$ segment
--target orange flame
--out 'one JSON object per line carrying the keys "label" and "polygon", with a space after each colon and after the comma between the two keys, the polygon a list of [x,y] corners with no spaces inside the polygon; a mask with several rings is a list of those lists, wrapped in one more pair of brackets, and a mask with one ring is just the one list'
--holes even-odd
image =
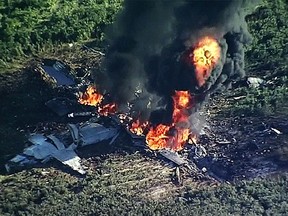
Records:
{"label": "orange flame", "polygon": [[174,96],[173,97],[172,96],[174,105],[173,114],[173,122],[175,123],[179,122],[183,122],[187,121],[189,116],[188,109],[190,109],[192,106],[192,97],[188,91],[176,91]]}
{"label": "orange flame", "polygon": [[[172,96],[173,104],[172,123],[169,125],[160,124],[155,127],[150,127],[148,121],[142,123],[139,119],[133,122],[129,130],[133,133],[138,135],[142,135],[148,130],[146,137],[146,142],[149,148],[153,150],[162,149],[170,149],[176,151],[183,149],[185,143],[195,143],[197,138],[187,127],[189,115],[189,110],[193,104],[193,98],[188,91],[175,91],[175,94]],[[79,103],[87,105],[96,106],[99,114],[106,116],[109,114],[116,113],[117,107],[115,103],[103,104],[104,96],[96,91],[96,88],[92,86],[89,86],[84,94],[83,93],[79,99]]]}
{"label": "orange flame", "polygon": [[101,103],[103,99],[103,95],[97,92],[96,87],[92,86],[89,86],[84,93],[80,94],[80,96],[78,100],[79,103],[85,105],[96,106]]}
{"label": "orange flame", "polygon": [[97,107],[97,112],[101,115],[107,116],[108,114],[112,114],[116,113],[117,109],[117,107],[115,103],[102,104],[104,97],[101,93],[97,92],[97,90],[95,86],[88,86],[88,87],[84,93],[80,93],[80,97],[79,97],[78,101],[80,104],[93,106]]}
{"label": "orange flame", "polygon": [[129,130],[133,133],[140,136],[141,134],[142,136],[144,132],[148,127],[149,123],[150,122],[146,121],[143,123],[142,124],[138,118],[135,122],[132,122],[132,124]]}
{"label": "orange flame", "polygon": [[156,128],[151,128],[146,136],[146,142],[149,148],[153,150],[156,150],[166,148],[168,145],[169,137],[168,133],[170,129],[170,126],[160,124],[155,127]]}
{"label": "orange flame", "polygon": [[110,114],[115,114],[117,110],[117,107],[115,103],[111,103],[101,106],[98,107],[98,110],[97,110],[100,115],[108,116]]}
{"label": "orange flame", "polygon": [[205,84],[206,79],[209,77],[212,70],[214,68],[218,61],[220,57],[220,47],[216,39],[215,39],[211,37],[207,36],[203,38],[197,43],[195,48],[193,52],[193,58],[192,60],[196,70],[196,77],[198,84],[200,87]]}
{"label": "orange flame", "polygon": [[171,125],[166,125],[160,124],[155,127],[150,128],[149,132],[146,136],[146,142],[149,148],[153,150],[161,149],[165,148],[177,151],[183,149],[185,143],[189,140],[191,133],[189,129],[184,127],[188,124],[189,110],[192,106],[192,97],[188,91],[175,91],[175,96],[174,94],[173,99],[174,107],[172,117],[172,121]]}

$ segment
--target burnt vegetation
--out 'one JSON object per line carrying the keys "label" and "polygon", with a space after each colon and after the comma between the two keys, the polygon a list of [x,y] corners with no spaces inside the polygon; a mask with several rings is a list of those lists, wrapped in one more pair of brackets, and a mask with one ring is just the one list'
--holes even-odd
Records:
{"label": "burnt vegetation", "polygon": [[[108,215],[228,215],[286,215],[288,210],[287,198],[287,174],[284,173],[276,176],[272,173],[265,178],[250,180],[243,180],[220,185],[206,181],[193,181],[187,178],[180,184],[171,182],[175,177],[175,170],[152,157],[144,157],[139,153],[132,153],[126,143],[126,150],[116,150],[110,154],[101,154],[83,159],[83,163],[88,167],[88,173],[84,179],[59,170],[59,164],[51,164],[46,168],[38,168],[9,175],[4,175],[4,167],[1,165],[0,186],[0,215]],[[87,0],[83,1],[73,0],[69,1],[53,0],[40,1],[36,0],[13,1],[0,1],[0,99],[1,103],[0,116],[0,165],[4,164],[14,154],[20,152],[23,147],[26,133],[36,131],[44,125],[52,128],[56,123],[63,127],[63,120],[57,118],[43,105],[47,99],[59,93],[52,90],[32,71],[31,59],[50,58],[62,60],[81,74],[83,67],[93,67],[96,72],[99,66],[98,56],[82,50],[79,46],[68,47],[67,43],[80,43],[89,42],[89,46],[101,47],[105,50],[105,36],[104,29],[115,19],[115,15],[122,7],[123,0]],[[205,110],[209,110],[212,126],[218,127],[217,135],[228,139],[233,136],[245,145],[229,144],[227,148],[223,144],[219,147],[226,153],[240,158],[246,154],[243,150],[253,149],[247,153],[247,158],[254,158],[253,152],[277,161],[283,171],[287,171],[288,154],[287,131],[288,95],[288,0],[263,0],[246,18],[253,42],[245,48],[245,70],[247,76],[261,78],[266,82],[257,88],[248,87],[245,79],[232,83],[232,90],[214,94]],[[277,137],[270,127],[279,129],[283,134]],[[262,135],[262,130],[269,134],[268,138]]]}

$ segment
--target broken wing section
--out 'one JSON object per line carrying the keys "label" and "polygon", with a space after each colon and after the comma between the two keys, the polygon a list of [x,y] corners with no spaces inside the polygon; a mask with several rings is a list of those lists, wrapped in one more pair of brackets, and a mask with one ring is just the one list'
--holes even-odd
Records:
{"label": "broken wing section", "polygon": [[61,137],[60,133],[58,134],[45,135],[43,134],[31,134],[29,138],[30,146],[24,149],[23,153],[17,155],[9,161],[5,166],[8,173],[19,170],[29,167],[32,167],[38,164],[45,163],[52,159],[56,159],[65,165],[76,171],[81,174],[85,174],[86,172],[83,168],[81,164],[81,158],[76,154],[75,150],[84,146],[90,145],[94,145],[102,141],[112,139],[118,135],[118,128],[107,128],[97,123],[91,122],[87,122],[81,126],[73,124],[68,124],[68,129],[65,134],[71,137],[72,143],[63,142],[59,137]]}

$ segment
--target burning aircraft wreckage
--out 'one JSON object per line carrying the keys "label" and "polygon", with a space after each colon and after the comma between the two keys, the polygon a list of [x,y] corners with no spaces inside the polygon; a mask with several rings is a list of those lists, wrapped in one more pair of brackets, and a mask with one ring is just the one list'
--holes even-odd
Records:
{"label": "burning aircraft wreckage", "polygon": [[74,149],[100,142],[104,140],[111,144],[116,141],[120,133],[128,133],[132,139],[130,144],[159,153],[179,166],[196,167],[200,173],[207,173],[213,177],[220,179],[209,171],[209,162],[214,160],[207,149],[198,143],[199,138],[203,133],[203,125],[197,117],[202,105],[212,93],[225,90],[230,87],[231,82],[244,77],[244,47],[251,39],[247,29],[245,18],[249,8],[253,7],[251,1],[238,0],[232,1],[191,1],[187,0],[177,1],[143,1],[125,0],[123,9],[108,34],[110,45],[104,59],[102,69],[94,76],[93,85],[87,78],[78,83],[61,62],[55,62],[49,66],[39,66],[37,70],[41,72],[47,80],[51,80],[56,87],[65,86],[66,91],[77,92],[77,97],[72,99],[64,98],[57,98],[50,100],[45,104],[61,116],[66,115],[71,118],[76,119],[81,116],[92,116],[89,121],[72,124],[68,124],[66,131],[48,135],[42,134],[32,134],[29,140],[33,145],[25,149],[23,153],[10,160],[6,165],[8,171],[20,166],[42,162],[54,158],[71,167],[80,173],[86,174]]}

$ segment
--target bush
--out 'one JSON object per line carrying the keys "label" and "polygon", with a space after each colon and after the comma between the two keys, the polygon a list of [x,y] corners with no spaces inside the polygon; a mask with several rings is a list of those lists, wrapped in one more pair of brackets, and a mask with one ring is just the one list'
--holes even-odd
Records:
{"label": "bush", "polygon": [[246,55],[246,61],[249,66],[256,64],[258,70],[262,68],[273,69],[278,66],[282,64],[287,64],[288,58],[287,59],[288,53],[288,13],[287,15],[288,7],[288,2],[285,0],[264,0],[262,4],[256,8],[253,14],[246,17],[250,31],[253,37],[252,44],[247,48]]}
{"label": "bush", "polygon": [[25,54],[30,54],[34,51],[36,51],[45,44],[56,44],[66,42],[72,42],[85,40],[93,38],[99,42],[103,41],[103,32],[105,27],[113,21],[115,13],[121,8],[122,0],[87,0],[83,1],[77,0],[66,1],[60,0],[45,0],[41,1],[37,0],[13,0],[11,1],[1,1],[0,6],[0,63],[10,62],[15,58],[22,56]]}

